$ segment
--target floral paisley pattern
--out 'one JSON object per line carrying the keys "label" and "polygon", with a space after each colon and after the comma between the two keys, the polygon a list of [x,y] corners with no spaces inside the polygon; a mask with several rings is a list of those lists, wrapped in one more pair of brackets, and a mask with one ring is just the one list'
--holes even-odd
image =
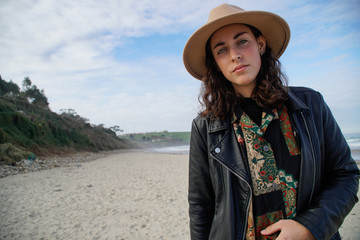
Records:
{"label": "floral paisley pattern", "polygon": [[286,107],[284,105],[283,109],[282,107],[279,114],[280,116],[280,124],[282,132],[283,132],[285,141],[288,147],[289,151],[291,155],[296,155],[300,154],[300,151],[298,147],[297,146],[295,138],[293,132],[289,116],[288,115]]}
{"label": "floral paisley pattern", "polygon": [[296,211],[296,196],[297,196],[296,192],[298,185],[298,181],[294,180],[291,174],[286,174],[284,170],[279,170],[279,175],[281,183],[281,188],[283,193],[283,197],[285,205],[285,209],[287,217],[287,218],[291,218],[295,217]]}
{"label": "floral paisley pattern", "polygon": [[249,163],[250,172],[252,180],[253,190],[254,195],[256,196],[277,190],[279,189],[280,185],[280,180],[278,175],[278,171],[275,160],[271,147],[263,138],[259,138],[255,133],[248,129],[243,128],[245,142],[246,142],[247,155]]}
{"label": "floral paisley pattern", "polygon": [[283,218],[293,218],[296,214],[296,200],[298,181],[293,178],[292,174],[287,174],[284,169],[279,169],[275,157],[271,144],[265,140],[264,135],[270,124],[275,120],[279,121],[280,125],[280,129],[285,141],[290,156],[299,155],[300,151],[297,145],[288,114],[285,106],[280,106],[279,110],[275,109],[270,112],[262,112],[261,126],[258,126],[244,111],[239,119],[236,119],[235,113],[233,119],[233,127],[238,141],[246,150],[246,154],[251,177],[252,190],[255,198],[278,191],[280,191],[279,195],[282,199],[285,212],[281,209],[275,211],[267,212],[259,216],[255,216],[251,205],[249,212],[247,233],[246,234],[246,239],[262,239],[275,239],[276,235],[263,237],[260,233],[261,230]]}

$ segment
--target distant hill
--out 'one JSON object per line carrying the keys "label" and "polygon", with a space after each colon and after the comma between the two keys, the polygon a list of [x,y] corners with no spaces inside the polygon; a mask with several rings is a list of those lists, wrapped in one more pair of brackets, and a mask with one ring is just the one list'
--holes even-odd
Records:
{"label": "distant hill", "polygon": [[123,135],[122,137],[131,141],[139,146],[148,147],[170,146],[179,145],[186,145],[190,144],[190,132],[173,132],[163,131],[161,132],[136,133]]}
{"label": "distant hill", "polygon": [[0,163],[12,164],[24,158],[35,158],[36,155],[47,155],[58,154],[77,151],[95,151],[121,149],[135,147],[129,140],[118,137],[115,131],[119,131],[119,127],[106,128],[102,125],[91,125],[88,120],[77,115],[75,111],[70,109],[65,109],[61,115],[53,112],[49,109],[47,99],[43,90],[39,91],[36,86],[32,86],[29,78],[25,78],[25,90],[21,91],[19,87],[14,83],[4,81],[0,76]]}

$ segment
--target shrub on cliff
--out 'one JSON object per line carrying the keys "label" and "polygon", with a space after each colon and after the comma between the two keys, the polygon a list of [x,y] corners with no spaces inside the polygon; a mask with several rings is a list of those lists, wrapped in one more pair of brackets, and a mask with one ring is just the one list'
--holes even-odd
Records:
{"label": "shrub on cliff", "polygon": [[[27,81],[24,88],[28,93],[12,91],[11,92],[0,76],[0,89],[4,94],[0,95],[0,144],[2,144],[2,153],[0,161],[4,161],[8,162],[6,155],[12,159],[11,163],[19,158],[31,152],[41,155],[50,154],[53,152],[60,152],[65,149],[90,151],[109,150],[125,148],[131,148],[132,144],[128,141],[117,137],[115,132],[110,128],[106,128],[102,125],[96,126],[89,124],[87,119],[80,117],[74,110],[59,114],[53,112],[49,109],[46,96],[38,97],[39,101],[33,100],[29,101],[29,96],[43,95],[43,91],[35,91],[36,95],[29,95],[29,90],[38,88],[31,87],[30,79],[26,79]],[[10,84],[15,90],[17,88]]]}

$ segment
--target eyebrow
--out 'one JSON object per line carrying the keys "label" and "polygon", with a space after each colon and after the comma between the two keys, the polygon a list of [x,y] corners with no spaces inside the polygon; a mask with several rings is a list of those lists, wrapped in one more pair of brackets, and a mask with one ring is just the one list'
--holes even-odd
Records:
{"label": "eyebrow", "polygon": [[[241,32],[236,34],[233,38],[233,40],[235,40],[242,35],[248,32],[246,32],[245,30],[245,32]],[[225,42],[220,42],[216,44],[213,48],[214,49],[225,44]]]}

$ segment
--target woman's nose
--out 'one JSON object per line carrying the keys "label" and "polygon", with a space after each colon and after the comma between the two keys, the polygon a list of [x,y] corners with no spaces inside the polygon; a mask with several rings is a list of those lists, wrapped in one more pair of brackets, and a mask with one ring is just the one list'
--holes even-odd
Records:
{"label": "woman's nose", "polygon": [[231,57],[232,61],[238,61],[241,57],[241,53],[237,50],[233,48],[231,50]]}

